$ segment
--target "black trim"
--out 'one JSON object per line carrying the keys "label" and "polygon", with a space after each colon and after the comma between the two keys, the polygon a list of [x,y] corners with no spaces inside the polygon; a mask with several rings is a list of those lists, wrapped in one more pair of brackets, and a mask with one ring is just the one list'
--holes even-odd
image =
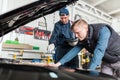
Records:
{"label": "black trim", "polygon": [[[17,28],[22,25],[26,25],[25,24],[30,22],[36,19],[46,15],[49,14],[50,14],[60,9],[61,8],[74,2],[78,0],[40,0],[32,3],[19,8],[11,11],[4,14],[0,15],[0,37],[6,34],[11,31],[16,29]],[[11,26],[8,24],[12,21],[14,22],[12,26]],[[13,18],[18,17],[18,20],[17,18],[15,22],[15,19]]]}

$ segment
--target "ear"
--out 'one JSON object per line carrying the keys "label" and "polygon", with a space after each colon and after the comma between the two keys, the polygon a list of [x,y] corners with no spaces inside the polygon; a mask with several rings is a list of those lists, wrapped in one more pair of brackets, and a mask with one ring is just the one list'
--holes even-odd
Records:
{"label": "ear", "polygon": [[88,30],[88,25],[87,24],[83,24],[83,27]]}

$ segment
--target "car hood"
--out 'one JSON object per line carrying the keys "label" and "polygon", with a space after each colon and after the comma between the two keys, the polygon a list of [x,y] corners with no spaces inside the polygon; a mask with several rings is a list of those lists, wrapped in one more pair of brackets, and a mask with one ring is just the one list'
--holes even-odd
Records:
{"label": "car hood", "polygon": [[74,71],[70,71],[69,69],[69,72],[67,68],[67,70],[65,69],[58,70],[58,69],[48,67],[38,66],[32,65],[16,64],[4,64],[0,63],[0,79],[3,80],[97,80],[95,79],[100,80],[117,80],[111,76],[95,71],[88,71],[84,70],[74,69]]}
{"label": "car hood", "polygon": [[0,15],[0,37],[11,31],[16,29],[17,28],[22,25],[26,25],[25,24],[30,22],[36,19],[46,15],[54,12],[65,6],[73,3],[77,1],[78,0],[39,0],[35,2],[29,4],[16,9],[8,12],[4,14]]}

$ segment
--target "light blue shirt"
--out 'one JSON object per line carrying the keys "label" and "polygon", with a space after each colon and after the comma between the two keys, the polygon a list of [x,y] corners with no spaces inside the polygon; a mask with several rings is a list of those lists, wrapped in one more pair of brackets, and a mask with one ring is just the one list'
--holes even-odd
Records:
{"label": "light blue shirt", "polygon": [[[103,57],[108,44],[111,33],[109,29],[105,26],[101,28],[99,33],[99,37],[97,43],[97,45],[94,51],[92,59],[91,58],[89,69],[95,70],[98,65],[100,65]],[[81,46],[76,46],[70,50],[59,62],[62,64],[63,64],[69,61],[73,58],[81,51],[83,47]]]}

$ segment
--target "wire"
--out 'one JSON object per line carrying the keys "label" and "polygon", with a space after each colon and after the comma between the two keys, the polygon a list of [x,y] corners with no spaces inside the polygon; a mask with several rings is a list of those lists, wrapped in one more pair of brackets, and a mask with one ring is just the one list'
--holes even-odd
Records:
{"label": "wire", "polygon": [[45,21],[46,30],[47,32],[47,22],[45,16],[43,16],[43,17]]}
{"label": "wire", "polygon": [[2,31],[2,36],[0,40],[0,44],[3,40],[4,31]]}
{"label": "wire", "polygon": [[3,35],[0,40],[0,44],[3,40]]}

